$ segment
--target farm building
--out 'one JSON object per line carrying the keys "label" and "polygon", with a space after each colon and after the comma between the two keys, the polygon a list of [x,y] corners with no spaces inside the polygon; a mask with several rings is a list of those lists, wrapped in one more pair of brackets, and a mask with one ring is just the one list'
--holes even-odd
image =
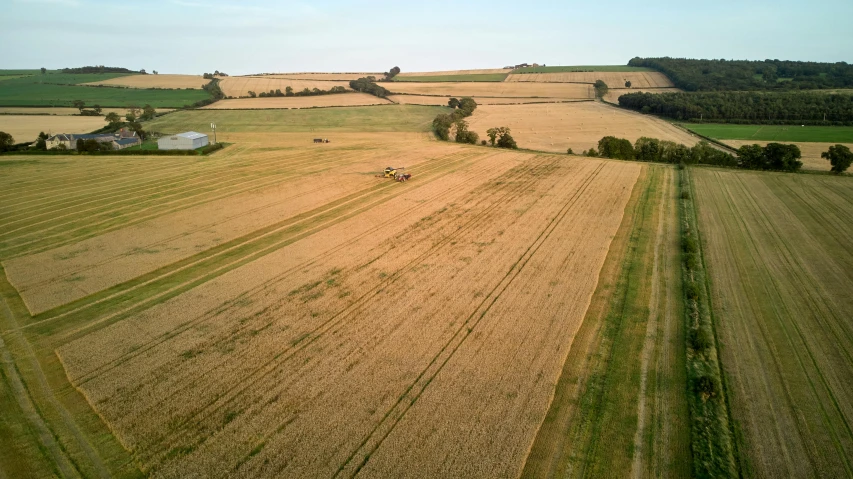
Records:
{"label": "farm building", "polygon": [[209,144],[208,137],[206,134],[191,131],[168,136],[164,136],[158,140],[158,149],[165,150],[191,150],[203,147]]}
{"label": "farm building", "polygon": [[135,132],[125,131],[124,129],[117,134],[59,134],[49,137],[45,142],[48,149],[56,148],[61,145],[70,150],[77,148],[77,141],[93,139],[103,143],[110,143],[115,150],[119,150],[140,144],[142,142]]}

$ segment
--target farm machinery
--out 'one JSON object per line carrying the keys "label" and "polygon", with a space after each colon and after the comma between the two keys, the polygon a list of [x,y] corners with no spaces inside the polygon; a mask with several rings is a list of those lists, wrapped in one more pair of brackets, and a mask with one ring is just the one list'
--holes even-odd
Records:
{"label": "farm machinery", "polygon": [[412,175],[407,173],[403,173],[401,170],[405,169],[405,167],[386,167],[383,172],[383,175],[377,175],[377,177],[392,178],[396,181],[400,182],[404,182],[410,179]]}

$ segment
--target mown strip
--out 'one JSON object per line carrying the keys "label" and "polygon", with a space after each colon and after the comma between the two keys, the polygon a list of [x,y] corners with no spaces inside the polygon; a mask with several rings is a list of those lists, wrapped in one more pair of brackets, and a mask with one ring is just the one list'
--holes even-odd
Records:
{"label": "mown strip", "polygon": [[693,454],[693,476],[699,478],[741,477],[729,408],[725,380],[719,359],[718,341],[710,304],[710,292],[701,247],[701,237],[696,227],[697,217],[693,201],[694,193],[688,167],[680,170],[679,203],[683,255],[682,272],[685,307],[684,318],[686,325],[686,360],[688,389],[687,393],[691,423],[691,446]]}

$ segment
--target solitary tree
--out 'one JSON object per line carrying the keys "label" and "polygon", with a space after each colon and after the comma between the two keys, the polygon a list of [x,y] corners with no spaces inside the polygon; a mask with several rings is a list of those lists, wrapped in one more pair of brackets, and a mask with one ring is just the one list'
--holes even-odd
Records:
{"label": "solitary tree", "polygon": [[603,97],[607,93],[609,89],[606,83],[601,80],[597,80],[594,84],[595,92],[596,90],[596,95],[599,97]]}
{"label": "solitary tree", "polygon": [[385,73],[386,80],[390,80],[400,73],[401,69],[397,66],[394,66],[390,71]]}
{"label": "solitary tree", "polygon": [[0,152],[9,151],[14,143],[13,136],[5,132],[0,131]]}
{"label": "solitary tree", "polygon": [[853,162],[853,154],[848,147],[840,144],[838,144],[829,147],[828,151],[822,153],[821,157],[830,161],[831,165],[831,172],[838,174],[842,173],[850,167]]}
{"label": "solitary tree", "polygon": [[82,113],[82,111],[85,107],[85,102],[81,100],[74,100],[72,103],[73,107],[76,108]]}
{"label": "solitary tree", "polygon": [[152,70],[152,74],[157,75],[158,73],[158,71],[156,70]]}
{"label": "solitary tree", "polygon": [[41,73],[42,75],[46,74],[46,69],[45,67],[41,67]]}
{"label": "solitary tree", "polygon": [[93,110],[96,114],[100,115],[102,113],[102,109],[99,104],[95,104],[94,106],[93,104]]}
{"label": "solitary tree", "polygon": [[625,82],[625,87],[627,88],[631,88],[632,83],[629,80]]}
{"label": "solitary tree", "polygon": [[143,107],[143,111],[142,114],[140,118],[143,120],[149,120],[154,118],[156,114],[156,111],[151,105],[147,104]]}
{"label": "solitary tree", "polygon": [[109,125],[114,125],[118,124],[121,120],[120,116],[115,112],[109,112],[105,117],[105,121],[106,121],[111,124]]}

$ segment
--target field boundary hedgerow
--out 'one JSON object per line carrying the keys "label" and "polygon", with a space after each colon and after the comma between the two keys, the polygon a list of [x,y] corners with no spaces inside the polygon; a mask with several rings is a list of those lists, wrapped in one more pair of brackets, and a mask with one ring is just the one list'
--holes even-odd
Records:
{"label": "field boundary hedgerow", "polygon": [[693,466],[694,478],[736,478],[741,476],[725,378],[720,361],[718,338],[710,303],[710,286],[704,262],[695,206],[695,195],[688,167],[680,168],[678,185],[682,251],[682,274],[685,306],[684,319],[686,326],[687,355],[686,360],[688,389],[687,393],[691,424],[691,448],[693,452]]}

